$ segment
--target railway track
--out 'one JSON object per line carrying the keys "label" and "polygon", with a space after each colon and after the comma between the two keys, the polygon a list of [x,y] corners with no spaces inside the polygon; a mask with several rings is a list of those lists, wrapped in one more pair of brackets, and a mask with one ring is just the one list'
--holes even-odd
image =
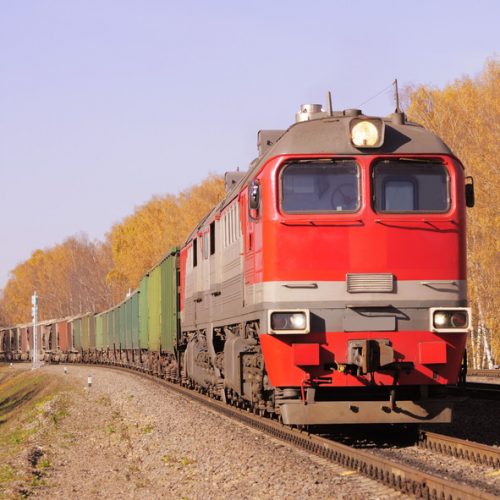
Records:
{"label": "railway track", "polygon": [[[114,365],[102,365],[106,367],[129,372],[160,384],[215,411],[269,435],[368,477],[404,494],[418,498],[455,500],[484,499],[493,499],[498,497],[474,487],[459,483],[383,457],[360,449],[351,447],[305,431],[287,427],[277,421],[255,415],[245,410],[231,406],[203,394],[172,383],[146,373]],[[450,437],[424,431],[420,436],[420,447],[426,447],[437,452],[491,466],[498,469],[500,453],[498,449]]]}
{"label": "railway track", "polygon": [[423,448],[429,449],[436,452],[457,458],[463,459],[475,463],[489,466],[496,469],[500,469],[500,448],[485,445],[445,435],[425,431],[421,431],[419,437],[418,445]]}
{"label": "railway track", "polygon": [[464,396],[468,398],[477,399],[493,400],[494,401],[500,400],[500,383],[495,383],[475,382],[467,381],[466,384],[454,387],[449,386],[447,390],[450,395],[460,396]]}
{"label": "railway track", "polygon": [[481,377],[496,378],[500,378],[500,369],[496,369],[498,370],[468,370],[467,372],[468,376]]}
{"label": "railway track", "polygon": [[467,382],[464,389],[465,391],[465,395],[471,398],[475,399],[500,400],[500,384],[492,384],[477,382]]}

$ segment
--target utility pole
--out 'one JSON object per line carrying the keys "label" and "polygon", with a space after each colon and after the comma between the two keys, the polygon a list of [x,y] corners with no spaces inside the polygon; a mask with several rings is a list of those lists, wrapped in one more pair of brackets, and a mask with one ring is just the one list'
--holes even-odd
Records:
{"label": "utility pole", "polygon": [[39,359],[38,344],[37,327],[38,305],[38,296],[36,290],[32,297],[32,307],[33,329],[33,341],[32,364],[32,370],[33,370],[39,367]]}

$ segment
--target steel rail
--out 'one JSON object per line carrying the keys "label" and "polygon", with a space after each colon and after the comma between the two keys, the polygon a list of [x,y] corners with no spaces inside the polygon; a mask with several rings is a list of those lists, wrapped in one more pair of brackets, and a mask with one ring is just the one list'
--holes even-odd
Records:
{"label": "steel rail", "polygon": [[492,467],[496,469],[500,468],[500,448],[469,441],[454,437],[426,431],[421,431],[419,435],[419,440],[418,445],[423,448],[429,449],[452,457],[464,459],[468,461]]}
{"label": "steel rail", "polygon": [[474,399],[500,400],[500,384],[492,384],[476,382],[467,382],[465,386],[466,395]]}
{"label": "steel rail", "polygon": [[424,499],[469,500],[492,500],[498,497],[489,493],[480,491],[470,486],[454,482],[449,480],[391,460],[315,435],[293,428],[288,427],[278,422],[229,405],[200,393],[138,370],[132,370],[122,366],[103,364],[102,366],[135,374],[169,388],[175,392],[188,398],[194,400],[215,411],[244,424],[344,467],[357,471],[361,474],[403,493]]}
{"label": "steel rail", "polygon": [[467,372],[468,377],[469,376],[485,377],[496,378],[500,378],[500,369],[492,370],[485,369],[483,370],[479,370],[469,369]]}
{"label": "steel rail", "polygon": [[496,401],[500,400],[500,384],[496,383],[468,382],[464,385],[454,386],[448,386],[447,390],[449,394],[461,396],[467,397],[465,398],[491,400]]}

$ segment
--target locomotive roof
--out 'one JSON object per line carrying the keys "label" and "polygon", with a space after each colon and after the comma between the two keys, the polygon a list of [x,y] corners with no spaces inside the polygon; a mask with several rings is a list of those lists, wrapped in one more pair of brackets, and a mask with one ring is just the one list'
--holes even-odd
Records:
{"label": "locomotive roof", "polygon": [[[343,115],[294,123],[269,150],[262,157],[262,161],[271,156],[286,154],[314,154],[318,153],[346,155],[398,154],[451,154],[450,149],[435,135],[421,126],[410,122],[398,123],[390,117],[383,119],[385,123],[385,136],[383,145],[378,148],[356,148],[351,141],[349,126],[353,116]],[[364,115],[358,115],[359,119]]]}
{"label": "locomotive roof", "polygon": [[186,241],[190,241],[195,233],[203,226],[207,219],[211,220],[213,214],[219,212],[228,204],[247,182],[255,176],[270,158],[283,155],[293,155],[316,154],[352,156],[394,154],[408,155],[435,154],[452,155],[451,149],[438,137],[418,124],[404,121],[402,114],[396,114],[383,118],[385,125],[384,144],[378,148],[356,148],[351,141],[349,124],[353,118],[381,118],[365,116],[356,110],[348,110],[340,112],[336,112],[329,116],[295,123],[286,130],[280,131],[272,131],[273,138],[278,137],[261,155],[252,162],[247,170],[228,192],[225,198],[208,214],[201,220]]}

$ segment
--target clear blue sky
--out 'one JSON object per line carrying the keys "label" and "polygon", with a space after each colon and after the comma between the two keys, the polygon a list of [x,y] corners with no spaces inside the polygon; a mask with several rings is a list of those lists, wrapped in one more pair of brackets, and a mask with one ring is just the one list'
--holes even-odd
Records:
{"label": "clear blue sky", "polygon": [[[47,248],[81,231],[98,240],[116,223],[156,194],[175,193],[203,180],[209,173],[244,168],[256,155],[256,131],[262,128],[287,128],[301,103],[324,102],[325,91],[332,90],[335,110],[358,106],[399,77],[400,84],[423,83],[442,86],[466,74],[477,75],[487,57],[499,56],[499,0],[348,1],[344,0],[279,1],[57,0],[0,0],[0,288],[6,283],[9,271],[37,248]],[[389,91],[385,92],[362,107],[367,113],[388,115],[394,108]]]}

